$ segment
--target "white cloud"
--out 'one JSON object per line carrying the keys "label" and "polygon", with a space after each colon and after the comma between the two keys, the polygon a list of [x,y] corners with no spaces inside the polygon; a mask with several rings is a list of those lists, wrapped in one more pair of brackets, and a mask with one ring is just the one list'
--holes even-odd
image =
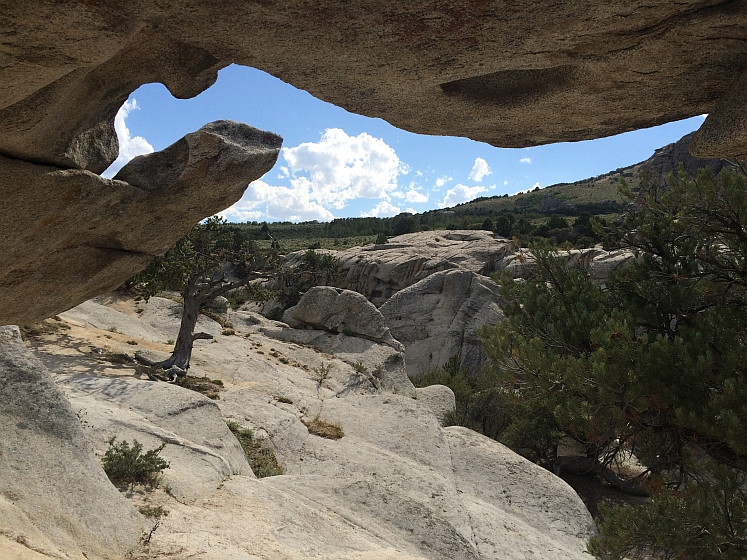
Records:
{"label": "white cloud", "polygon": [[412,214],[417,214],[417,211],[413,209],[408,207],[404,212]]}
{"label": "white cloud", "polygon": [[532,162],[531,158],[527,157],[519,159],[520,163],[526,163],[531,164]]}
{"label": "white cloud", "polygon": [[376,138],[364,132],[355,137],[349,136],[341,129],[334,128],[325,130],[319,142],[307,142],[291,148],[284,148],[282,152],[292,176],[302,175],[306,178],[309,191],[309,198],[324,207],[343,208],[349,200],[357,198],[376,198],[390,200],[391,195],[397,191],[397,179],[399,175],[408,173],[409,169],[399,159],[395,151],[380,138]]}
{"label": "white cloud", "polygon": [[508,180],[504,180],[503,184],[504,186],[508,185],[509,181],[508,183]]}
{"label": "white cloud", "polygon": [[384,199],[368,212],[361,212],[361,217],[390,217],[402,213],[399,207],[394,206]]}
{"label": "white cloud", "polygon": [[536,182],[531,188],[523,190],[517,192],[510,196],[513,196],[530,192],[538,188],[540,189],[544,188],[538,183],[540,182]]}
{"label": "white cloud", "polygon": [[103,174],[101,175],[106,178],[111,178],[127,163],[136,156],[155,152],[154,149],[144,138],[139,136],[131,137],[130,132],[125,122],[127,117],[131,111],[139,109],[136,98],[125,102],[116,114],[114,124],[119,143],[119,154],[117,158]]}
{"label": "white cloud", "polygon": [[285,221],[309,221],[313,220],[326,221],[335,219],[332,213],[310,197],[310,182],[304,177],[291,181],[292,187],[272,186],[261,180],[255,181],[249,185],[241,200],[221,214],[229,220],[242,221],[257,220],[261,218]]}
{"label": "white cloud", "polygon": [[453,180],[453,177],[447,176],[444,176],[437,178],[435,182],[436,186],[437,187],[433,190],[438,190],[447,182]]}
{"label": "white cloud", "polygon": [[411,185],[405,196],[407,201],[413,203],[423,203],[428,202],[429,196],[418,191]]}
{"label": "white cloud", "polygon": [[468,177],[471,180],[477,182],[481,181],[484,177],[491,174],[492,172],[488,165],[487,161],[479,157],[476,158],[472,169]]}
{"label": "white cloud", "polygon": [[457,204],[470,201],[477,197],[480,194],[489,190],[483,186],[477,186],[471,187],[460,184],[457,184],[454,188],[447,190],[443,201],[437,203],[438,208],[442,208],[451,207]]}

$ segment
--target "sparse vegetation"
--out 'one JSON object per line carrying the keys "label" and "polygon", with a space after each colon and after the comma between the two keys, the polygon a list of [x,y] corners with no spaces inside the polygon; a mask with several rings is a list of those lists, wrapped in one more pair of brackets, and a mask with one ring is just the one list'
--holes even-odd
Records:
{"label": "sparse vegetation", "polygon": [[[183,301],[182,321],[171,357],[158,363],[148,364],[172,371],[178,376],[185,376],[189,367],[194,341],[201,338],[213,338],[203,333],[194,333],[199,314],[211,314],[210,308],[220,296],[247,286],[253,280],[266,277],[266,272],[276,266],[276,253],[262,254],[253,239],[241,228],[230,224],[216,215],[198,224],[162,257],[156,259],[142,272],[129,281],[129,286],[139,292],[146,300],[164,290],[178,290]],[[233,326],[220,319],[221,323],[226,332]]]}
{"label": "sparse vegetation", "polygon": [[223,388],[224,385],[222,381],[218,379],[210,380],[207,376],[201,377],[187,375],[182,377],[178,377],[175,383],[180,386],[200,393],[211,399],[216,400],[220,398],[220,392]]}
{"label": "sparse vegetation", "polygon": [[125,484],[130,485],[141,484],[155,488],[159,486],[162,472],[169,467],[169,463],[158,456],[165,447],[165,443],[158,447],[142,453],[143,446],[135,439],[131,446],[125,439],[116,444],[116,437],[112,437],[108,442],[109,447],[102,459],[102,466],[109,479],[115,484]]}
{"label": "sparse vegetation", "polygon": [[342,438],[345,435],[339,423],[329,423],[318,417],[310,421],[303,421],[309,432],[314,435],[328,439],[335,440]]}
{"label": "sparse vegetation", "polygon": [[68,330],[71,328],[68,324],[61,320],[59,316],[54,316],[43,321],[32,325],[21,326],[20,330],[23,341],[33,338],[37,338],[43,335],[55,334],[62,330]]}
{"label": "sparse vegetation", "polygon": [[246,428],[242,428],[240,424],[234,421],[228,421],[227,425],[239,442],[243,449],[248,462],[255,475],[259,478],[279,475],[283,474],[283,469],[279,464],[272,448],[264,443],[264,441],[255,437],[253,430]]}
{"label": "sparse vegetation", "polygon": [[364,374],[368,372],[368,371],[367,367],[360,361],[356,361],[352,366],[354,370],[358,373]]}
{"label": "sparse vegetation", "polygon": [[144,516],[148,518],[157,519],[168,516],[169,511],[161,506],[153,506],[145,505],[138,508],[139,512]]}
{"label": "sparse vegetation", "polygon": [[332,368],[332,364],[325,364],[323,361],[318,367],[314,368],[313,372],[314,372],[313,378],[316,382],[318,387],[320,388],[326,380],[330,378],[330,373]]}

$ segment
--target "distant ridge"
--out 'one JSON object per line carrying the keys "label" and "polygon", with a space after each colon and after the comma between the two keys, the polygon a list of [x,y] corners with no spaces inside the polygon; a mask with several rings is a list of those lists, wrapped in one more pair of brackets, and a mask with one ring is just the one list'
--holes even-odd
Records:
{"label": "distant ridge", "polygon": [[699,168],[708,167],[717,173],[728,163],[720,159],[704,159],[691,156],[687,148],[694,133],[690,133],[675,142],[655,150],[654,154],[647,160],[594,177],[570,183],[562,183],[550,185],[542,189],[511,196],[482,197],[449,209],[441,210],[472,214],[505,211],[520,213],[536,212],[545,215],[554,213],[569,215],[576,215],[585,211],[595,214],[615,213],[621,210],[621,198],[618,191],[618,186],[623,179],[632,187],[638,186],[640,172],[646,172],[659,181],[665,180],[670,173],[677,173],[681,162],[688,177],[694,177]]}

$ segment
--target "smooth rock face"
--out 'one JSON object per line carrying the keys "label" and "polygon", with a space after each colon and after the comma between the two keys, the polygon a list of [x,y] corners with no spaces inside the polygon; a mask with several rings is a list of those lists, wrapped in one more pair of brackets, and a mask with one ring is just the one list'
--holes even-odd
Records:
{"label": "smooth rock face", "polygon": [[178,499],[189,502],[213,493],[218,484],[232,474],[253,475],[239,443],[227,427],[215,402],[193,391],[166,383],[141,381],[132,379],[110,379],[87,375],[62,375],[56,380],[74,408],[86,411],[86,434],[101,455],[108,449],[107,442],[113,437],[130,442],[134,439],[142,443],[144,450],[156,448],[163,442],[167,444],[160,456],[171,464],[164,472],[163,481]]}
{"label": "smooth rock face", "polygon": [[456,407],[454,392],[449,387],[442,385],[433,385],[416,389],[417,400],[429,408],[442,424],[449,413],[454,411]]}
{"label": "smooth rock face", "polygon": [[[136,9],[121,0],[100,6],[78,1],[72,5],[15,3],[3,9],[5,46],[0,85],[1,124],[8,134],[0,150],[17,158],[40,161],[63,160],[68,153],[94,152],[93,163],[112,157],[110,124],[119,105],[139,84],[161,81],[178,97],[194,96],[214,82],[217,70],[231,62],[260,68],[322,99],[415,132],[464,136],[506,147],[596,138],[709,112],[715,123],[708,144],[720,147],[735,135],[717,135],[728,116],[738,117],[744,89],[737,84],[747,68],[747,48],[744,44],[747,17],[742,3],[695,0],[686,3],[630,1],[561,3],[518,1],[508,10],[501,4],[474,2],[467,8],[428,0],[394,4],[378,0],[361,5],[333,0],[314,6],[285,1],[268,4],[223,3],[220,10],[196,0],[164,5],[148,1],[139,2]],[[73,149],[84,142],[102,145],[98,150]]]}
{"label": "smooth rock face", "polygon": [[55,384],[44,365],[25,348],[17,327],[1,327],[0,332],[0,533],[34,550],[60,558],[121,558],[136,546],[144,526],[143,518],[109,481],[94,456],[93,448],[81,429],[81,422],[71,405]]}
{"label": "smooth rock face", "polygon": [[[88,171],[43,166],[0,156],[0,231],[6,232],[0,245],[0,324],[14,323],[25,324],[43,319],[116,287],[146,265],[154,256],[163,254],[196,223],[206,215],[224,209],[240,198],[249,182],[261,176],[273,166],[281,145],[280,137],[238,123],[220,121],[206,126],[161,152],[137,157],[122,169],[114,180],[105,179]],[[19,185],[33,184],[34,188],[20,196]]]}
{"label": "smooth rock face", "polygon": [[463,366],[477,374],[486,361],[478,331],[483,325],[495,325],[503,319],[498,286],[491,280],[467,270],[450,270],[433,274],[415,284],[396,293],[379,310],[386,319],[393,336],[405,345],[407,370],[409,376],[417,376],[430,368],[441,366],[454,355],[459,356]]}
{"label": "smooth rock face", "polygon": [[[94,305],[76,308],[76,323],[61,340],[52,337],[34,350],[50,367],[61,368],[55,378],[86,422],[85,432],[99,448],[110,435],[140,439],[148,448],[167,441],[163,454],[172,464],[164,474],[177,499],[159,492],[148,498],[169,511],[146,547],[137,550],[134,558],[201,558],[212,560],[265,558],[359,560],[502,560],[506,558],[584,559],[585,540],[594,532],[593,521],[581,501],[564,482],[497,443],[462,428],[442,428],[433,408],[443,409],[449,395],[436,387],[407,394],[363,376],[361,364],[375,377],[374,365],[386,355],[397,356],[392,348],[365,339],[320,331],[292,329],[249,313],[230,314],[241,336],[221,336],[215,341],[196,341],[192,374],[221,379],[225,385],[217,402],[168,384],[135,379],[132,365],[103,364],[95,354],[69,350],[122,341],[113,351],[133,351],[124,341],[135,338],[142,347],[151,344],[137,337],[150,331],[132,323],[152,324],[130,307],[132,321],[107,316],[105,322],[114,321],[123,330],[110,340],[103,336],[107,331],[90,326],[105,315]],[[250,428],[273,448],[286,474],[257,480],[243,470],[233,437],[226,433],[223,417]],[[312,434],[303,423],[317,419],[339,425],[346,435],[335,441]],[[329,366],[329,375],[320,381],[315,369],[320,363]],[[282,332],[317,338],[284,340]],[[19,527],[18,520],[4,517],[0,521]],[[232,466],[229,474],[220,466],[224,461]],[[0,538],[0,557],[6,544]]]}
{"label": "smooth rock face", "polygon": [[[333,253],[341,262],[341,269],[347,274],[339,286],[360,293],[378,306],[386,302],[393,294],[435,273],[446,270],[459,269],[467,270],[480,274],[487,274],[500,269],[500,263],[515,250],[515,243],[488,231],[454,230],[450,231],[426,231],[393,237],[387,244],[356,247]],[[303,256],[303,251],[289,254],[284,265],[295,266]]]}
{"label": "smooth rock face", "polygon": [[392,338],[384,316],[363,295],[349,290],[339,290],[326,286],[315,286],[308,290],[301,298],[291,313],[292,318],[303,323],[332,332],[349,334],[392,345],[399,350],[403,348]]}

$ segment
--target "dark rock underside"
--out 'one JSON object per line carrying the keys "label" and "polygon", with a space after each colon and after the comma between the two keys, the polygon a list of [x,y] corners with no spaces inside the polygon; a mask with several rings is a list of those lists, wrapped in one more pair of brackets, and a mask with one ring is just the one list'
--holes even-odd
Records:
{"label": "dark rock underside", "polygon": [[271,167],[279,151],[280,137],[225,124],[189,135],[162,154],[152,154],[112,182],[97,177],[118,155],[113,118],[128,95],[143,83],[162,82],[177,97],[192,97],[214,83],[219,69],[233,62],[262,69],[326,101],[418,133],[465,136],[499,146],[514,147],[596,138],[709,112],[709,117],[691,142],[690,151],[704,157],[743,157],[747,152],[747,0],[679,2],[624,0],[606,2],[530,0],[499,2],[486,0],[397,2],[303,1],[52,2],[23,0],[0,7],[0,260],[0,323],[28,322],[62,310],[119,283],[165,249],[199,219],[228,206],[240,197],[244,187]]}

